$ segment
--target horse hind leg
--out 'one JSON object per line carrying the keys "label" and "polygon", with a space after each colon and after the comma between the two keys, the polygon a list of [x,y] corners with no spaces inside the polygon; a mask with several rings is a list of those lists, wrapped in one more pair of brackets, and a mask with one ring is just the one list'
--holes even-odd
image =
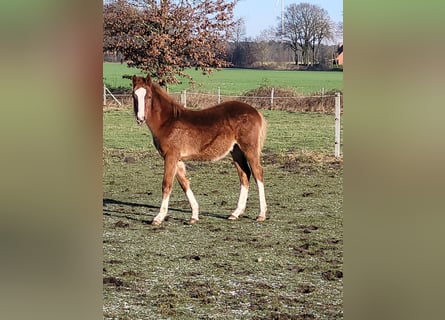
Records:
{"label": "horse hind leg", "polygon": [[228,219],[235,220],[239,218],[239,216],[243,214],[246,208],[249,186],[249,182],[251,174],[251,171],[248,164],[246,157],[240,149],[238,145],[235,145],[231,154],[240,179],[240,194],[238,202],[237,207],[234,212],[230,215]]}
{"label": "horse hind leg", "polygon": [[191,207],[192,211],[192,215],[189,222],[192,224],[198,222],[199,218],[199,206],[190,187],[190,185],[189,181],[186,176],[186,170],[184,162],[180,161],[177,164],[176,169],[177,167],[176,176],[177,180],[186,195]]}
{"label": "horse hind leg", "polygon": [[256,219],[258,221],[266,221],[266,216],[267,206],[265,196],[264,184],[263,169],[260,163],[260,159],[259,152],[255,151],[251,152],[246,152],[245,155],[249,164],[258,187],[260,206],[260,210],[259,214]]}

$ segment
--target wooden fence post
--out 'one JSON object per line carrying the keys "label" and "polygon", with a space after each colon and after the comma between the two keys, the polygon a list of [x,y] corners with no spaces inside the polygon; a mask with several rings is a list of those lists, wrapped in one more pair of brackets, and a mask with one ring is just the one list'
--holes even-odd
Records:
{"label": "wooden fence post", "polygon": [[106,104],[106,88],[104,83],[103,88],[103,106],[107,105]]}
{"label": "wooden fence post", "polygon": [[341,108],[340,93],[337,92],[335,96],[335,157],[339,157],[340,155],[341,140],[340,139],[340,122]]}
{"label": "wooden fence post", "polygon": [[187,101],[186,90],[183,90],[181,93],[180,99],[182,104],[185,106],[183,107],[187,107]]}
{"label": "wooden fence post", "polygon": [[324,107],[324,100],[325,90],[326,89],[322,88],[321,95],[321,103],[323,109]]}
{"label": "wooden fence post", "polygon": [[273,109],[273,105],[274,101],[273,102],[274,98],[274,88],[272,88],[271,91],[271,96],[270,103],[271,109]]}

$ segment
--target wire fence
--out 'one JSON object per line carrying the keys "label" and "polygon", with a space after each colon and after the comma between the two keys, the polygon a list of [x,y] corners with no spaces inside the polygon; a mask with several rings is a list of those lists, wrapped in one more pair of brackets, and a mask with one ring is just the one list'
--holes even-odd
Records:
{"label": "wire fence", "polygon": [[[216,94],[191,92],[186,91],[169,93],[175,101],[189,108],[197,109],[201,109],[215,105],[226,101],[235,100],[246,102],[256,108],[270,110],[279,110],[291,112],[315,112],[329,114],[333,115],[333,136],[334,153],[335,157],[339,157],[341,153],[341,125],[340,120],[343,108],[343,98],[340,92],[323,92],[319,95],[303,96],[281,96],[282,92],[277,91],[273,88],[267,88],[267,95],[263,92],[262,96],[253,96],[247,95],[241,96],[221,95],[219,89]],[[103,99],[104,106],[122,108],[132,106],[133,102],[133,96],[129,93],[125,93],[117,94],[113,93],[104,86]]]}
{"label": "wire fence", "polygon": [[[320,94],[306,96],[289,94],[289,92],[278,89],[270,88],[264,88],[259,92],[254,92],[259,95],[222,95],[219,89],[217,93],[203,93],[186,91],[169,93],[177,102],[189,108],[200,109],[206,108],[222,102],[233,100],[242,101],[249,104],[258,109],[279,110],[294,112],[317,112],[335,114],[335,97],[340,92],[330,91],[325,93],[323,89]],[[125,106],[132,105],[133,99],[131,93],[111,93],[104,85],[103,100],[103,106]],[[343,99],[340,93],[340,110],[343,111]]]}

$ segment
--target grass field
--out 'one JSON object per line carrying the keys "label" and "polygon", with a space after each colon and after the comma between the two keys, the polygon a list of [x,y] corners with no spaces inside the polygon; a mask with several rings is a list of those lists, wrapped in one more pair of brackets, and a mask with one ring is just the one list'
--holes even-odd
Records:
{"label": "grass field", "polygon": [[[268,122],[268,135],[263,151],[278,154],[297,151],[315,152],[327,155],[334,153],[334,120],[332,115],[321,114],[317,113],[295,113],[281,112],[270,110],[261,110]],[[133,110],[130,108],[119,110],[109,110],[104,113],[104,130],[103,141],[105,148],[118,149],[130,151],[144,151],[148,149],[153,149],[151,135],[147,128],[135,125]]]}
{"label": "grass field", "polygon": [[194,225],[187,225],[191,212],[185,196],[176,182],[173,189],[168,220],[156,228],[149,223],[159,210],[163,164],[151,143],[151,136],[147,128],[137,126],[130,109],[104,111],[103,187],[104,193],[103,207],[104,245],[103,277],[104,285],[104,319],[342,319],[343,282],[342,191],[342,161],[332,158],[332,138],[331,115],[274,111],[262,111],[270,125],[263,155],[266,195],[268,203],[268,220],[262,223],[254,221],[258,211],[258,197],[255,183],[251,187],[246,214],[238,221],[226,220],[236,205],[239,189],[238,177],[230,159],[209,163],[189,162],[188,169],[191,185],[201,209],[200,222]]}
{"label": "grass field", "polygon": [[[263,85],[289,88],[293,88],[304,94],[319,92],[324,88],[326,91],[336,89],[343,90],[343,72],[315,71],[285,71],[242,69],[227,68],[220,71],[215,71],[211,75],[205,76],[198,71],[191,69],[187,71],[194,79],[196,83],[194,87],[190,86],[187,79],[184,79],[182,84],[169,86],[170,92],[178,92],[185,89],[201,92],[216,92],[219,86],[222,95],[239,95]],[[116,87],[131,88],[129,79],[122,79],[122,74],[137,74],[144,75],[139,70],[127,68],[125,64],[115,63],[103,63],[103,73],[104,83],[110,88],[118,88]]]}

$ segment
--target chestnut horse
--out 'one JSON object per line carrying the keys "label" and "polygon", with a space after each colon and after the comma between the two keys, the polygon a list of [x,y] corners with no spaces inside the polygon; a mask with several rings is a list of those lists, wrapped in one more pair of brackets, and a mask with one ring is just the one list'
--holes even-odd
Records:
{"label": "chestnut horse", "polygon": [[225,102],[199,111],[187,109],[173,100],[158,84],[153,83],[149,75],[145,77],[132,76],[134,110],[137,122],[141,125],[145,122],[152,133],[154,145],[164,160],[164,175],[162,185],[162,202],[159,212],[153,220],[151,224],[160,225],[167,214],[169,200],[175,175],[191,206],[192,213],[190,223],[196,223],[199,219],[199,207],[186,176],[186,168],[183,161],[191,160],[206,161],[214,161],[224,158],[230,151],[239,176],[241,187],[237,208],[227,219],[236,220],[245,211],[250,177],[252,173],[257,183],[259,195],[260,211],[256,221],[265,221],[267,208],[265,199],[263,171],[260,161],[260,157],[266,134],[266,122],[263,116],[258,111],[248,104],[236,101]]}

